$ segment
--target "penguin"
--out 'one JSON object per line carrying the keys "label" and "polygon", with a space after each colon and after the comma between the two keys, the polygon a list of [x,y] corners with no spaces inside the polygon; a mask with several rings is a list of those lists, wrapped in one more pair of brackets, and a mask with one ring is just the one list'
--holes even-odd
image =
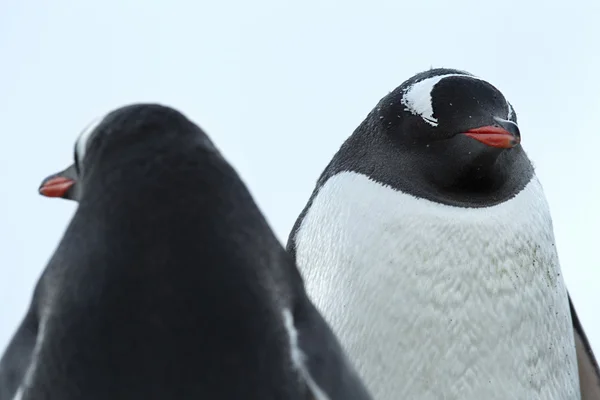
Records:
{"label": "penguin", "polygon": [[2,400],[211,399],[368,400],[372,399],[334,334],[306,294],[302,278],[292,259],[274,235],[243,182],[202,129],[176,109],[161,104],[139,103],[115,109],[82,132],[75,145],[76,211],[40,279],[24,323],[27,333],[19,328],[0,363],[2,371],[12,371],[12,377],[2,377]]}
{"label": "penguin", "polygon": [[290,233],[287,247],[302,273],[309,295],[335,332],[376,400],[418,399],[600,399],[600,377],[598,365],[571,302],[561,272],[548,204],[533,166],[521,144],[521,136],[514,107],[495,86],[469,72],[439,67],[416,74],[382,99],[336,153],[317,181],[316,187]]}

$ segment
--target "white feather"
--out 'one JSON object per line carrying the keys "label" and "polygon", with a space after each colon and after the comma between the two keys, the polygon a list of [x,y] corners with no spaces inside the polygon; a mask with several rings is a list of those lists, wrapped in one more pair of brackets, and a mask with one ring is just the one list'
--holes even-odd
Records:
{"label": "white feather", "polygon": [[297,261],[305,279],[309,294],[331,325],[377,400],[420,399],[502,399],[579,399],[579,386],[573,333],[566,291],[560,271],[549,210],[539,181],[535,178],[514,198],[496,206],[476,209],[447,206],[396,191],[355,172],[343,172],[329,179],[316,196],[296,235]]}
{"label": "white feather", "polygon": [[329,400],[328,396],[323,391],[317,384],[312,377],[305,363],[305,356],[299,346],[297,330],[295,329],[293,316],[290,310],[286,309],[283,312],[284,323],[289,337],[289,341],[292,361],[306,383],[316,400]]}
{"label": "white feather", "polygon": [[91,136],[91,135],[104,119],[105,115],[101,117],[98,117],[92,120],[84,129],[77,138],[75,147],[77,155],[79,162],[83,162],[88,145],[88,142]]}
{"label": "white feather", "polygon": [[14,395],[13,400],[21,400],[23,395],[23,391],[22,387],[19,387],[19,388],[15,394],[15,397]]}
{"label": "white feather", "polygon": [[406,106],[406,110],[416,115],[419,115],[426,122],[433,126],[437,126],[438,122],[437,118],[433,117],[432,91],[437,84],[443,79],[457,76],[481,80],[481,79],[474,76],[463,74],[447,74],[445,75],[439,75],[424,79],[413,84],[405,90],[402,98],[401,103]]}
{"label": "white feather", "polygon": [[36,342],[32,351],[31,360],[29,365],[24,375],[21,383],[12,400],[21,400],[26,387],[30,385],[37,366],[39,355],[40,350],[46,334],[46,326],[45,319],[41,319],[38,329],[38,333],[36,338]]}
{"label": "white feather", "polygon": [[508,113],[507,114],[507,119],[509,119],[510,120],[514,113],[514,111],[511,105],[507,102]]}

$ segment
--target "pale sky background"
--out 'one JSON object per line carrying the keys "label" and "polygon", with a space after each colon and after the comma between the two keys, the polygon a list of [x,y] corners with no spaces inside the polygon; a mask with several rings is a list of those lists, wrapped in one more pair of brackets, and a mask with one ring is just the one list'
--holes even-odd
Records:
{"label": "pale sky background", "polygon": [[360,6],[352,2],[225,1],[168,1],[136,0],[74,1],[6,0],[0,8],[0,328],[1,353],[27,309],[34,285],[59,241],[75,208],[75,203],[41,197],[36,192],[41,179],[71,163],[75,136],[96,116],[131,102],[154,101],[176,107],[204,128],[242,176],[282,242],[311,194],[317,177],[340,145],[382,97],[415,73],[433,66],[465,69],[493,83],[510,99],[518,114],[524,147],[534,162],[549,199],[564,277],[596,354],[600,358],[600,262],[598,258],[600,214],[600,128],[597,120],[600,113],[600,4],[597,0],[560,2],[522,1],[363,1]]}

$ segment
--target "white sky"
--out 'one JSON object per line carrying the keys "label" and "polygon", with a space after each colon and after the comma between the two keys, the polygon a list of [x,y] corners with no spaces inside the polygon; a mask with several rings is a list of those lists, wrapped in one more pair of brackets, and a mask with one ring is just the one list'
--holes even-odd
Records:
{"label": "white sky", "polygon": [[74,140],[81,129],[97,115],[133,101],[157,101],[178,108],[202,126],[239,171],[283,242],[310,194],[318,176],[339,146],[383,96],[415,73],[433,66],[465,69],[491,82],[506,94],[518,114],[524,146],[535,163],[550,203],[564,276],[596,354],[600,358],[600,285],[599,236],[600,214],[600,134],[597,119],[600,114],[600,52],[600,3],[595,1],[531,2],[531,6],[518,5],[522,1],[485,3],[478,1],[363,1],[361,8],[350,2],[290,2],[278,0],[196,1],[107,0],[102,2],[21,0],[3,3],[0,18],[0,262],[0,353],[12,336],[29,303],[34,284],[56,246],[74,210],[75,203],[40,197],[36,192],[41,179],[71,163]]}

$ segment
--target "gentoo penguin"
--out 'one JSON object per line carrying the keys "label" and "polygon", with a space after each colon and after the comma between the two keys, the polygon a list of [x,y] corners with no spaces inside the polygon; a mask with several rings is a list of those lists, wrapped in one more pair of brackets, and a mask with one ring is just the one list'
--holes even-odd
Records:
{"label": "gentoo penguin", "polygon": [[363,400],[371,399],[327,324],[306,295],[301,277],[291,257],[275,237],[242,181],[201,129],[177,110],[156,104],[134,104],[113,111],[81,133],[75,147],[75,167],[79,205],[57,249],[43,273],[26,320],[35,328],[23,341],[18,330],[2,361],[2,371],[13,370],[13,379],[1,379],[12,386],[4,390],[2,399],[35,400],[238,399]]}
{"label": "gentoo penguin", "polygon": [[500,91],[489,83],[466,72],[450,69],[434,69],[415,75],[382,99],[343,145],[321,175],[311,197],[289,236],[288,250],[294,255],[310,296],[339,337],[375,399],[380,400],[415,399],[600,399],[598,366],[568,296],[560,269],[548,205],[533,167],[521,145],[516,113]]}

